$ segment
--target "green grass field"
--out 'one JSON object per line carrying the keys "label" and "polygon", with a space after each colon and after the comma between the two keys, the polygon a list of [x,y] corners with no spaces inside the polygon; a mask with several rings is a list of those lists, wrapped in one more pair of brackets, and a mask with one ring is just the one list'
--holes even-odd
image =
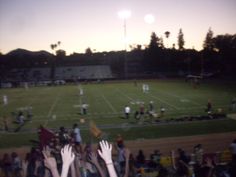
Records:
{"label": "green grass field", "polygon": [[[164,119],[182,117],[180,116],[201,115],[205,115],[205,110],[208,99],[212,102],[214,112],[219,108],[229,114],[230,103],[233,97],[236,97],[236,85],[233,83],[218,83],[214,82],[208,83],[202,83],[199,88],[195,89],[190,84],[180,80],[152,80],[150,81],[139,81],[136,87],[133,81],[125,82],[118,82],[94,84],[81,84],[80,86],[85,91],[83,96],[79,96],[79,85],[74,85],[43,87],[31,87],[28,89],[23,88],[3,89],[0,90],[0,95],[7,95],[9,103],[5,107],[1,102],[0,113],[0,117],[8,116],[13,122],[15,118],[13,113],[17,113],[20,109],[24,112],[27,107],[32,106],[33,117],[32,121],[27,123],[21,128],[20,132],[29,132],[37,129],[41,125],[51,128],[58,128],[63,125],[68,128],[72,127],[73,123],[78,122],[81,118],[85,118],[85,123],[81,125],[85,132],[88,125],[89,120],[93,120],[99,127],[108,128],[116,127],[118,131],[124,131],[125,134],[130,134],[130,125],[139,125],[134,119],[132,114],[129,120],[123,119],[124,113],[124,106],[128,104],[133,112],[139,109],[139,103],[144,101],[144,105],[148,108],[148,103],[153,100],[155,112],[160,112],[161,105],[166,108]],[[80,106],[82,102],[88,104],[88,115],[81,115]],[[142,93],[142,83],[148,83],[150,88],[149,93]],[[136,134],[134,130],[130,139],[134,139],[144,135]],[[145,129],[153,126],[148,120],[145,124]],[[234,120],[226,120],[232,125],[236,125]],[[11,123],[11,129],[17,128],[17,124]],[[131,129],[139,131],[142,126]],[[230,131],[236,130],[231,126]],[[153,134],[149,138],[156,138]],[[1,135],[0,138],[3,142],[3,137]],[[227,125],[226,129],[220,131],[227,131]],[[220,126],[222,122],[218,121]],[[112,128],[110,132],[114,131]]]}

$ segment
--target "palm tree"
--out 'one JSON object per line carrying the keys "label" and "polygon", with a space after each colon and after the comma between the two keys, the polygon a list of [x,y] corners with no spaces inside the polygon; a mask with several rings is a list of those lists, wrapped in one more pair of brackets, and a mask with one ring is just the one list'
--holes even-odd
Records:
{"label": "palm tree", "polygon": [[167,39],[167,49],[168,47],[168,40],[170,33],[171,32],[167,31],[164,33]]}
{"label": "palm tree", "polygon": [[[52,50],[53,51],[55,51],[57,47],[61,44],[61,41],[59,41],[55,44],[51,44],[50,46]],[[53,53],[55,52],[51,52]]]}

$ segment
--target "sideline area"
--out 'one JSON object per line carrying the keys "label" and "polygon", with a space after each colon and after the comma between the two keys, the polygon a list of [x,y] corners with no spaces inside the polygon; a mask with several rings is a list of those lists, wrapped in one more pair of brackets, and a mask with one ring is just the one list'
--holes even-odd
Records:
{"label": "sideline area", "polygon": [[[179,148],[185,149],[184,150],[188,153],[192,153],[193,151],[193,147],[198,144],[202,144],[204,151],[204,153],[213,153],[221,151],[221,152],[227,150],[232,141],[235,139],[236,135],[236,131],[232,132],[224,133],[218,133],[203,135],[186,136],[178,137],[161,138],[157,139],[143,139],[128,141],[125,140],[125,144],[131,151],[135,156],[138,153],[139,149],[142,149],[146,157],[149,158],[149,155],[155,150],[159,150],[163,156],[169,156],[171,150],[175,150],[175,151]],[[16,148],[10,148],[0,149],[0,154],[16,152],[18,153],[20,157],[24,158],[26,153],[29,152],[31,147],[27,146],[22,146],[24,147]],[[94,148],[97,147],[97,144],[94,144]]]}

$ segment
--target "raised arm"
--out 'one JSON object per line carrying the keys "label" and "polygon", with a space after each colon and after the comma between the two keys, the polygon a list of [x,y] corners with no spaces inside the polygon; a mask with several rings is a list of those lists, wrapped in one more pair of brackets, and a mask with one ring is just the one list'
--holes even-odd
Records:
{"label": "raised arm", "polygon": [[129,163],[130,151],[127,147],[125,150],[125,161],[126,159],[125,166],[125,172],[124,177],[128,177],[129,173]]}
{"label": "raised arm", "polygon": [[80,167],[81,169],[80,157],[79,156],[75,156],[75,161],[74,159],[75,164],[74,162],[75,166],[75,172],[77,177],[81,177]]}
{"label": "raised arm", "polygon": [[171,160],[173,169],[177,170],[175,169],[177,169],[176,166],[176,161],[175,157],[176,159],[175,155],[175,151],[173,149],[171,152]]}
{"label": "raised arm", "polygon": [[110,144],[108,144],[108,142],[103,140],[101,141],[100,142],[100,146],[101,150],[98,150],[99,155],[100,155],[105,162],[106,166],[107,166],[108,172],[110,176],[111,177],[117,177],[117,176],[114,166],[112,159],[112,145]]}
{"label": "raised arm", "polygon": [[49,152],[45,147],[43,151],[42,151],[44,158],[44,163],[46,167],[50,170],[53,176],[54,177],[60,177],[60,176],[57,169],[57,164],[55,158],[50,156],[50,153]]}
{"label": "raised arm", "polygon": [[65,145],[64,148],[61,149],[61,154],[63,163],[61,177],[67,177],[69,169],[69,168],[71,164],[74,160],[75,156],[73,152],[72,151],[72,147],[69,145]]}
{"label": "raised arm", "polygon": [[27,175],[27,173],[28,161],[24,160],[22,162],[22,174],[21,172],[22,177],[26,177]]}
{"label": "raised arm", "polygon": [[100,165],[97,158],[97,154],[95,152],[91,152],[89,156],[91,162],[95,165],[98,170],[101,177],[106,177],[105,174]]}

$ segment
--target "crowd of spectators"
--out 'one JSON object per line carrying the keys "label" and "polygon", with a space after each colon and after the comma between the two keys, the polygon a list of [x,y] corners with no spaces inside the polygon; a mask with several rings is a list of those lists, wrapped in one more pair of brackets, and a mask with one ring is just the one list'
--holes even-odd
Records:
{"label": "crowd of spectators", "polygon": [[98,144],[96,145],[89,143],[82,143],[82,139],[80,136],[80,131],[78,125],[74,124],[71,132],[62,127],[60,128],[58,132],[53,132],[53,136],[47,136],[51,140],[46,142],[43,146],[32,147],[31,151],[26,154],[24,160],[15,152],[2,154],[0,157],[0,177],[83,177],[236,177],[236,139],[230,144],[229,149],[232,155],[231,161],[226,163],[222,163],[217,159],[205,154],[202,145],[200,144],[193,147],[193,152],[189,154],[180,148],[170,152],[171,162],[169,165],[165,165],[161,162],[162,156],[160,151],[156,150],[147,157],[146,158],[145,153],[141,147],[137,154],[133,154],[126,145],[123,137],[119,134],[112,144],[104,140],[100,139]]}

